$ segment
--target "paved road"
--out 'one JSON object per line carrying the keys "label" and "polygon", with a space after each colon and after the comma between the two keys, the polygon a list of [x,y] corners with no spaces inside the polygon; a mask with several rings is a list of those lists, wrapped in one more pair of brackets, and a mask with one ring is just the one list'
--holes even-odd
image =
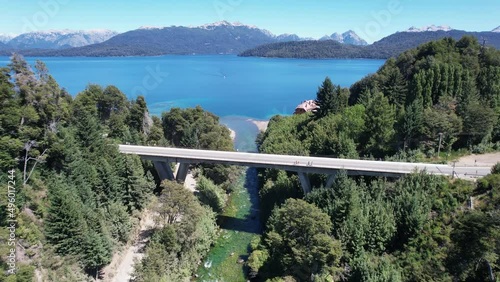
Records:
{"label": "paved road", "polygon": [[396,176],[424,170],[431,174],[446,175],[450,175],[455,174],[456,177],[465,178],[481,177],[490,173],[490,167],[453,167],[449,165],[443,165],[419,163],[392,162],[329,158],[301,156],[280,155],[236,152],[232,152],[186,149],[159,147],[138,146],[128,145],[119,145],[120,152],[130,154],[136,154],[148,159],[172,162],[197,163],[201,162],[237,165],[254,167],[275,168],[291,171],[314,173],[330,173],[334,170],[346,170],[349,174],[356,175],[377,175]]}

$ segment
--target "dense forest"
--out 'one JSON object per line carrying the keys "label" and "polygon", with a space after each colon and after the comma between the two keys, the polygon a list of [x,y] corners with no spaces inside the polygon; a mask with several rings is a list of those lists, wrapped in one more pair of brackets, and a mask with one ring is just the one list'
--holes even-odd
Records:
{"label": "dense forest", "polygon": [[450,31],[404,32],[399,32],[388,36],[370,45],[364,46],[358,46],[345,44],[341,44],[332,40],[320,41],[281,42],[262,45],[242,52],[239,56],[246,56],[288,58],[306,58],[310,59],[331,58],[357,58],[380,59],[387,59],[391,57],[395,57],[408,50],[428,42],[448,37],[458,40],[466,35],[474,37],[487,46],[491,46],[500,49],[500,34],[493,32],[469,32],[457,30]]}
{"label": "dense forest", "polygon": [[[396,181],[370,177],[347,177],[346,172],[340,172],[331,188],[322,188],[326,176],[311,175],[311,182],[315,187],[309,195],[303,195],[297,176],[283,171],[261,170],[261,213],[266,226],[264,234],[255,238],[251,245],[252,252],[248,260],[249,276],[260,281],[497,281],[500,274],[500,197],[500,163],[492,169],[492,174],[475,183],[420,173],[404,177]],[[286,117],[276,116],[271,119],[267,131],[258,137],[259,152],[266,153],[395,160],[405,161],[444,160],[448,154],[461,150],[481,153],[500,149],[500,51],[482,46],[474,37],[464,37],[458,41],[448,38],[428,43],[388,60],[375,74],[366,77],[348,89],[335,85],[327,77],[318,90],[316,102],[319,106],[316,112]]]}
{"label": "dense forest", "polygon": [[[160,117],[150,116],[143,96],[130,101],[117,87],[91,85],[73,98],[52,78],[43,62],[38,61],[33,70],[20,55],[13,55],[10,66],[0,69],[0,102],[2,109],[0,116],[0,181],[6,186],[9,180],[15,190],[14,203],[4,196],[0,200],[1,251],[0,270],[0,281],[31,281],[35,278],[44,281],[88,281],[105,274],[100,271],[112,260],[113,254],[134,238],[141,212],[148,207],[156,211],[158,224],[146,253],[145,263],[136,269],[136,281],[178,281],[188,279],[196,268],[199,260],[208,250],[217,231],[215,216],[225,205],[225,191],[238,171],[224,166],[201,166],[194,168],[199,174],[200,182],[196,196],[174,183],[160,181],[151,163],[132,155],[119,154],[117,144],[122,143],[229,150],[233,149],[228,128],[219,124],[218,117],[199,108],[183,110],[174,108]],[[8,255],[11,247],[8,243],[9,231],[6,227],[11,225],[10,219],[17,220],[15,229],[17,264],[16,275],[11,275]],[[179,220],[181,216],[190,217],[190,222]],[[164,245],[164,253],[159,252],[158,245]],[[168,267],[156,268],[159,263]],[[172,200],[176,205],[169,209]]]}

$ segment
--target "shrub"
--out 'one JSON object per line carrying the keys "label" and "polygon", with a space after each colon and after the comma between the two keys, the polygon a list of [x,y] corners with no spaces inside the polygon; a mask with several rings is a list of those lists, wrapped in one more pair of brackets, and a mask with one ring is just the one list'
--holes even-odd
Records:
{"label": "shrub", "polygon": [[500,162],[497,163],[493,166],[491,170],[491,174],[500,174]]}
{"label": "shrub", "polygon": [[198,183],[197,188],[198,192],[196,195],[200,201],[200,202],[209,206],[214,210],[214,212],[220,213],[224,208],[226,203],[227,197],[223,189],[216,185],[210,180],[202,176],[198,179]]}

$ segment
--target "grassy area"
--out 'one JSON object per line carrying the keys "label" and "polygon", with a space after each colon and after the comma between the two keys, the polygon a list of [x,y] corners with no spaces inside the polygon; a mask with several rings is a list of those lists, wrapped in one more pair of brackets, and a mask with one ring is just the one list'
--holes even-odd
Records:
{"label": "grassy area", "polygon": [[254,235],[261,232],[258,210],[258,192],[256,182],[257,177],[255,169],[249,169],[242,174],[234,185],[233,192],[230,197],[228,205],[223,213],[219,218],[219,223],[221,227],[220,235],[214,246],[198,269],[198,277],[197,281],[224,281],[231,282],[246,281],[246,270],[243,262],[249,256],[248,249],[249,244]]}

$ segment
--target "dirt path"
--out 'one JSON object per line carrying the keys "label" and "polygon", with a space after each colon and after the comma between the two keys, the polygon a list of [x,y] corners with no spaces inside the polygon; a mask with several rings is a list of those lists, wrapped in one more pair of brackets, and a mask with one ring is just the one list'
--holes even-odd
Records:
{"label": "dirt path", "polygon": [[133,244],[127,247],[121,252],[115,255],[112,262],[103,272],[107,273],[111,274],[103,280],[105,281],[120,282],[125,282],[130,280],[134,269],[134,265],[136,261],[140,261],[143,257],[145,247],[153,230],[154,226],[153,216],[151,211],[147,210],[143,214],[143,218],[140,223],[140,228],[139,233]]}
{"label": "dirt path", "polygon": [[471,166],[486,167],[490,167],[494,165],[498,162],[500,162],[500,152],[495,153],[483,154],[478,155],[474,154],[460,158],[456,163],[456,166]]}
{"label": "dirt path", "polygon": [[[146,209],[143,214],[143,218],[140,223],[140,230],[136,239],[132,245],[126,247],[126,249],[114,256],[111,264],[103,270],[106,273],[111,273],[102,281],[115,282],[123,282],[130,281],[134,268],[135,263],[142,260],[144,256],[145,247],[154,229],[154,216],[152,212]],[[195,192],[196,182],[190,170],[187,176],[184,186],[191,191]]]}
{"label": "dirt path", "polygon": [[184,187],[188,189],[194,193],[196,190],[196,181],[191,171],[189,171],[186,177],[186,179],[184,183]]}

